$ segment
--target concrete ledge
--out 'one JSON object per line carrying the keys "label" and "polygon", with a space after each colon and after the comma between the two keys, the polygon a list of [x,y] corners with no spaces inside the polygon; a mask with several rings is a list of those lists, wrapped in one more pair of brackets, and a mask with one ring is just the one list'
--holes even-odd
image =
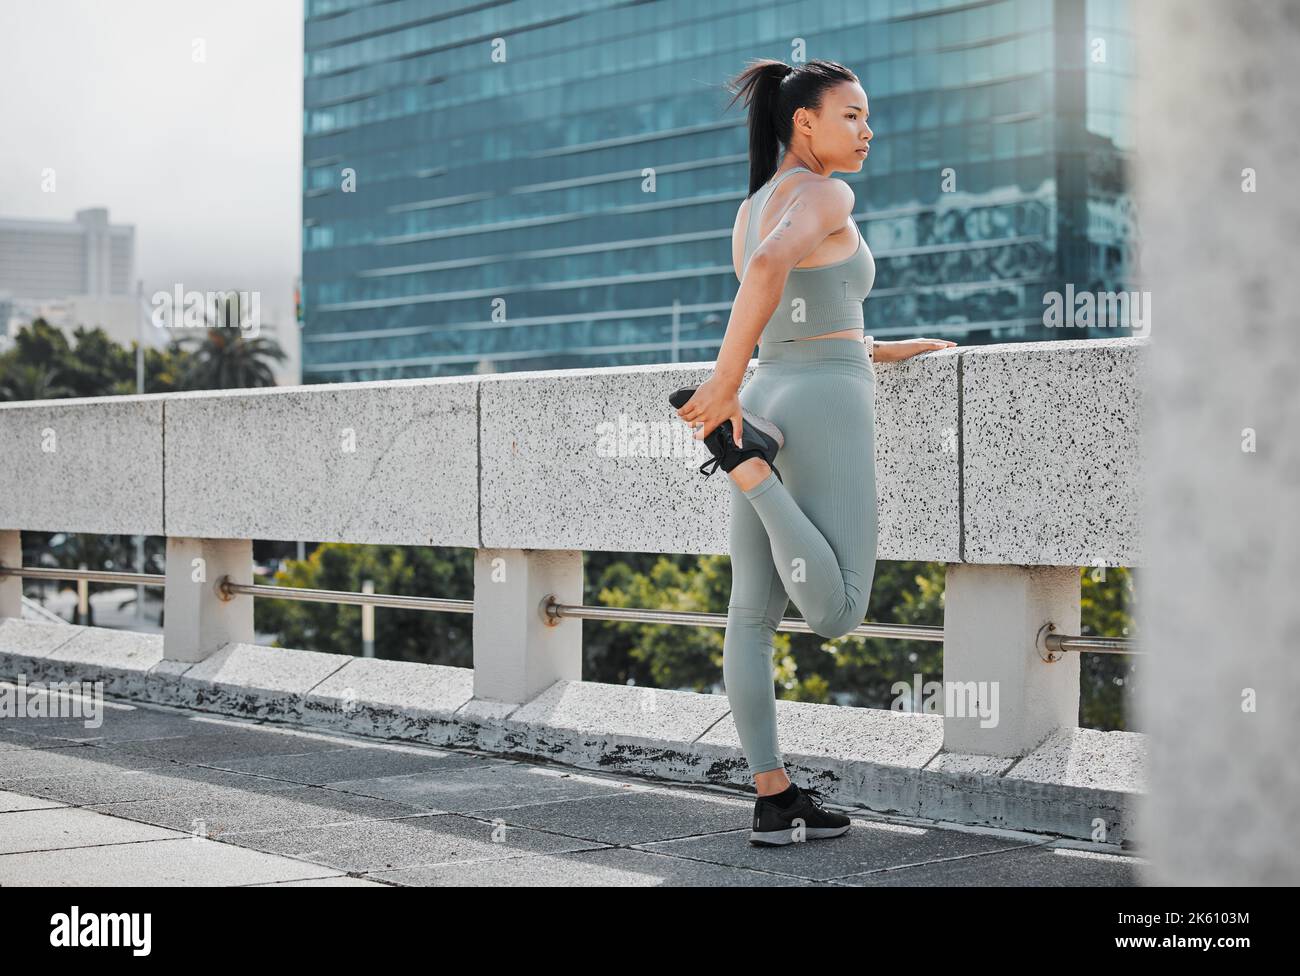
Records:
{"label": "concrete ledge", "polygon": [[1084,728],[1065,728],[1053,732],[1021,759],[942,753],[924,768],[915,816],[941,820],[956,820],[969,824],[1015,828],[1026,823],[1034,826],[1025,828],[1105,843],[1132,844],[1137,836],[1137,804],[1146,791],[1146,737],[1138,733],[1118,731],[1106,732]]}
{"label": "concrete ledge", "polygon": [[732,776],[723,759],[743,763],[738,757],[704,754],[692,744],[730,712],[725,698],[720,696],[589,682],[561,680],[499,720],[477,719],[477,737],[487,751],[538,756],[585,768],[604,769],[690,781],[726,781]]}
{"label": "concrete ledge", "polygon": [[392,381],[169,394],[165,418],[167,530],[170,535],[213,538],[337,541],[366,544],[474,546],[478,543],[477,414],[475,378],[436,378]]}
{"label": "concrete ledge", "polygon": [[[291,724],[546,760],[580,768],[610,770],[677,781],[749,785],[750,778],[725,696],[561,680],[525,704],[472,699],[472,670],[231,643],[197,665],[162,660],[158,635],[0,620],[0,680],[102,680],[115,696]],[[833,803],[974,825],[990,825],[1121,844],[1134,842],[1135,803],[1145,790],[1146,739],[1141,734],[1072,728],[1055,731],[1021,759],[942,753],[942,715],[778,701],[778,720],[787,767],[801,784],[816,786]]]}
{"label": "concrete ledge", "polygon": [[164,535],[163,486],[163,429],[164,393],[139,396],[77,398],[0,403],[0,494],[0,527],[38,531]]}
{"label": "concrete ledge", "polygon": [[967,349],[962,356],[963,562],[1035,565],[1134,566],[1143,561],[1143,527],[1139,512],[1142,486],[1141,433],[1149,338],[1128,338],[1019,343]]}
{"label": "concrete ledge", "polygon": [[157,689],[169,704],[273,721],[305,723],[303,704],[311,690],[353,659],[349,655],[286,649],[239,643],[228,643],[203,660],[190,665]]}
{"label": "concrete ledge", "polygon": [[350,657],[348,662],[307,694],[301,706],[305,723],[379,738],[411,740],[441,745],[474,745],[467,741],[455,712],[473,699],[473,669],[406,662]]}
{"label": "concrete ledge", "polygon": [[[17,459],[0,471],[0,529],[133,533],[209,539],[267,539],[485,548],[726,554],[728,546],[728,478],[703,478],[697,469],[710,455],[666,402],[673,388],[697,385],[711,373],[711,362],[678,363],[0,404],[0,457]],[[1140,515],[1142,396],[1150,339],[1134,337],[957,347],[874,368],[876,425],[844,448],[873,452],[877,468],[878,559],[1027,565],[1139,566],[1143,561]]]}
{"label": "concrete ledge", "polygon": [[104,695],[133,699],[149,699],[153,693],[152,684],[163,675],[152,675],[152,669],[163,660],[163,635],[77,626],[75,635],[57,648],[46,659],[50,672],[59,674],[58,680],[79,680],[104,681]]}

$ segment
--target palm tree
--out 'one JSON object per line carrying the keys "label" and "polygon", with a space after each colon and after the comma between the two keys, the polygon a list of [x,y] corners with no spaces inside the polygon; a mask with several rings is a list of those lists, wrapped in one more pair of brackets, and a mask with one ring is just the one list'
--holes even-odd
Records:
{"label": "palm tree", "polygon": [[16,364],[0,373],[0,401],[18,401],[52,399],[73,396],[75,392],[62,383],[58,367],[21,363]]}
{"label": "palm tree", "polygon": [[268,360],[283,361],[287,356],[276,341],[262,337],[247,339],[239,329],[209,327],[203,336],[186,336],[184,341],[198,343],[190,367],[182,379],[180,387],[187,390],[232,389],[277,385]]}

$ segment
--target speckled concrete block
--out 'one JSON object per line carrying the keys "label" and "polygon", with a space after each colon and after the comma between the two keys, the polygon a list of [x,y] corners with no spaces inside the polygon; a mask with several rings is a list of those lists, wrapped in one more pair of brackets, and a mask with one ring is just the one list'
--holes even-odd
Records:
{"label": "speckled concrete block", "polygon": [[[918,771],[942,748],[942,716],[885,709],[851,707],[777,700],[778,737],[788,771],[806,785],[815,785],[830,801],[864,805],[875,810],[908,812],[916,808]],[[727,781],[740,785],[752,781],[731,713],[694,744],[698,752],[718,755],[718,768],[728,771]]]}
{"label": "speckled concrete block", "polygon": [[58,680],[104,682],[103,690],[106,695],[136,699],[147,699],[151,669],[163,659],[163,637],[159,634],[141,633],[94,627],[78,627],[79,634],[53,651],[48,658],[50,672],[61,674]]}
{"label": "speckled concrete block", "polygon": [[1072,728],[1058,730],[1020,759],[943,752],[923,770],[917,816],[989,826],[1019,829],[1031,824],[1033,829],[1085,840],[1131,845],[1135,839],[1134,819],[1146,784],[1145,737],[1134,733]]}
{"label": "speckled concrete block", "polygon": [[348,655],[238,643],[230,643],[186,670],[172,683],[170,704],[272,721],[303,722],[303,700],[319,684],[351,661],[352,657]]}
{"label": "speckled concrete block", "polygon": [[465,745],[473,743],[454,714],[473,697],[474,669],[355,657],[306,695],[302,704],[304,720],[310,724],[369,736],[426,742],[441,745]]}
{"label": "speckled concrete block", "polygon": [[62,673],[62,664],[51,665],[50,658],[58,649],[88,629],[80,626],[25,621],[18,618],[2,618],[0,622],[0,680],[15,681],[22,675],[29,681],[46,681],[51,674],[58,675]]}
{"label": "speckled concrete block", "polygon": [[1006,778],[1130,793],[1140,792],[1146,788],[1147,772],[1146,736],[1138,733],[1119,731],[1109,732],[1083,728],[1062,728],[1046,737],[1039,745],[1016,763],[1006,774]]}
{"label": "speckled concrete block", "polygon": [[961,357],[964,562],[1034,565],[1136,566],[1141,564],[1140,508],[1141,488],[1140,428],[1144,365],[1151,339],[1144,337],[1007,344],[967,349]]}
{"label": "speckled concrete block", "polygon": [[927,353],[901,362],[876,364],[875,447],[879,537],[876,558],[886,560],[959,561],[961,544],[958,383],[958,366],[961,347]]}
{"label": "speckled concrete block", "polygon": [[362,544],[477,546],[476,379],[451,378],[359,383],[172,395],[166,410],[166,500],[168,533],[198,538],[339,541]]}
{"label": "speckled concrete block", "polygon": [[545,371],[484,376],[481,381],[481,459],[482,543],[484,547],[703,553],[726,552],[728,480],[725,474],[705,478],[697,469],[712,456],[666,400],[675,389],[700,385],[712,372],[699,366],[658,365]]}
{"label": "speckled concrete block", "polygon": [[0,403],[0,528],[36,531],[148,534],[163,534],[163,407],[161,395],[146,395]]}
{"label": "speckled concrete block", "polygon": [[0,624],[0,679],[15,682],[21,677],[28,684],[48,685],[55,682],[102,683],[100,691],[106,697],[150,700],[150,685],[156,679],[150,671],[162,658],[162,635],[72,625],[3,620]]}
{"label": "speckled concrete block", "polygon": [[719,696],[590,682],[561,680],[499,722],[481,721],[476,734],[480,747],[490,752],[539,756],[583,767],[648,773],[689,780],[709,779],[711,761],[696,751],[691,745],[730,710],[726,698]]}
{"label": "speckled concrete block", "polygon": [[[547,371],[482,377],[481,393],[481,490],[483,546],[497,547],[723,554],[728,551],[729,493],[726,475],[704,478],[697,469],[712,456],[666,401],[673,390],[699,385],[711,375],[711,367],[663,365]],[[959,550],[956,356],[945,353],[904,363],[877,366],[876,463],[882,559],[956,559]],[[750,380],[756,365],[752,360],[743,382]]]}
{"label": "speckled concrete block", "polygon": [[950,774],[954,776],[970,775],[989,776],[999,776],[1005,773],[1018,761],[1020,757],[1005,757],[988,755],[951,752],[945,750],[938,753],[924,768],[925,772]]}

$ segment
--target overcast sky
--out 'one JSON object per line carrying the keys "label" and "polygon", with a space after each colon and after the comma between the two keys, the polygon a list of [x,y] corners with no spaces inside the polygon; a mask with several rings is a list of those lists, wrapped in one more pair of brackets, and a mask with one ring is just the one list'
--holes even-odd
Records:
{"label": "overcast sky", "polygon": [[[262,291],[262,320],[277,324],[293,315],[292,284],[300,266],[303,0],[0,0],[0,216],[68,220],[81,208],[107,206],[111,222],[135,225],[137,277],[144,281],[146,295],[181,283],[188,289],[254,289]],[[55,193],[42,192],[42,170],[55,170]],[[205,62],[194,61],[195,39],[203,41]]]}

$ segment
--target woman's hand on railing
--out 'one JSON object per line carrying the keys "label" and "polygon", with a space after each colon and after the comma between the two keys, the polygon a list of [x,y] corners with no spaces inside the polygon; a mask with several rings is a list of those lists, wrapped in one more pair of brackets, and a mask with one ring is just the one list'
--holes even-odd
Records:
{"label": "woman's hand on railing", "polygon": [[917,338],[915,339],[888,341],[875,341],[871,355],[874,362],[887,362],[900,361],[927,352],[953,347],[957,345],[956,341],[941,339]]}
{"label": "woman's hand on railing", "polygon": [[697,430],[693,439],[704,440],[722,421],[731,420],[734,439],[738,447],[743,443],[742,410],[738,394],[738,388],[714,376],[700,385],[687,403],[677,410],[678,416]]}

